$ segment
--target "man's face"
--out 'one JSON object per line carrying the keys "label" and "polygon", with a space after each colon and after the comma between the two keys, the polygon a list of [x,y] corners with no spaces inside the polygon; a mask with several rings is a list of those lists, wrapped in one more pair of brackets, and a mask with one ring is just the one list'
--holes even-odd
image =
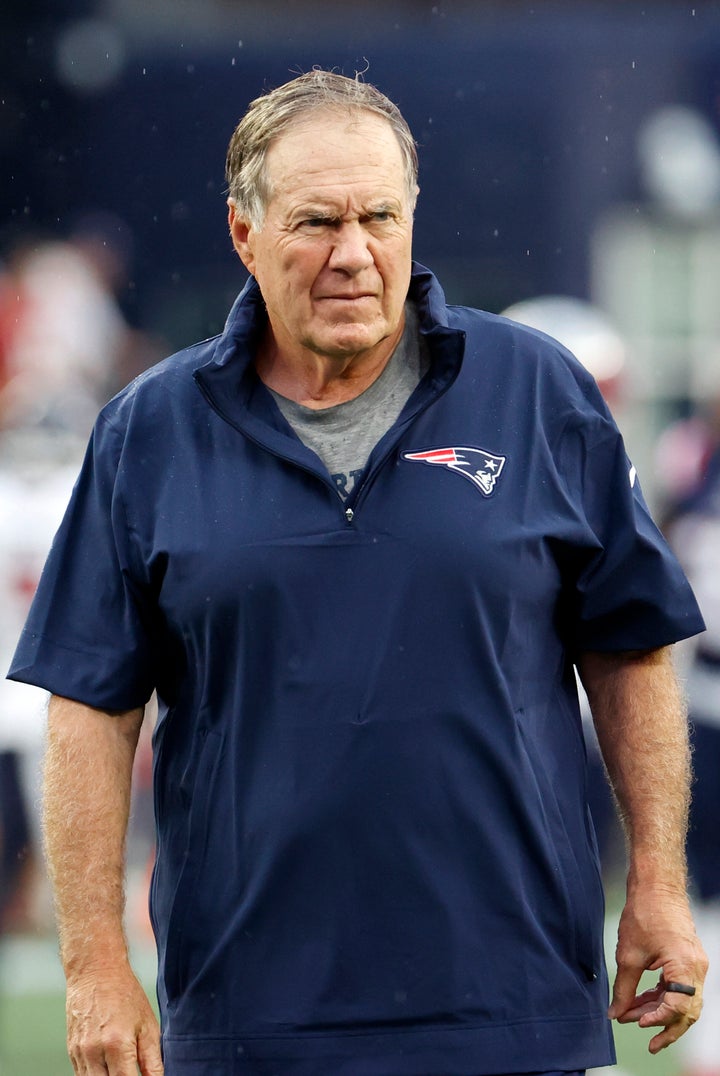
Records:
{"label": "man's face", "polygon": [[307,350],[315,354],[340,359],[366,354],[401,330],[411,268],[412,217],[400,148],[389,122],[371,113],[346,114],[324,110],[300,119],[271,146],[266,160],[269,200],[264,226],[257,232],[230,207],[230,224],[236,250],[260,286],[268,311],[274,342],[281,352],[297,357]]}

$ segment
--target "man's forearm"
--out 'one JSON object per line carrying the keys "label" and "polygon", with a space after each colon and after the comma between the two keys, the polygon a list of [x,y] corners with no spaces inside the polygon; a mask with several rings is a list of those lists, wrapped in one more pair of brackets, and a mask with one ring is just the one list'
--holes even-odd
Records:
{"label": "man's forearm", "polygon": [[[683,1035],[700,1014],[707,959],[695,931],[688,902],[685,845],[690,789],[690,760],[686,712],[668,649],[612,655],[586,652],[578,663],[589,698],[602,752],[618,800],[628,840],[628,895],[618,924],[617,965],[610,1015],[622,1022],[637,1022],[640,1027],[660,1028],[647,1045],[650,1053],[658,1053]],[[641,974],[648,969],[660,975],[655,987],[638,994]],[[680,986],[686,993],[669,992],[670,983]]]}
{"label": "man's forearm", "polygon": [[43,814],[46,857],[53,887],[63,963],[68,976],[82,975],[101,964],[127,956],[123,925],[125,857],[125,842],[129,812],[133,760],[143,715],[142,709],[113,715],[55,696],[50,701],[44,779],[44,807]]}
{"label": "man's forearm", "polygon": [[685,846],[691,775],[686,712],[669,649],[616,654],[585,653],[579,663],[580,673],[588,695],[602,753],[619,806],[628,839],[629,882],[644,881],[684,888],[686,883]]}

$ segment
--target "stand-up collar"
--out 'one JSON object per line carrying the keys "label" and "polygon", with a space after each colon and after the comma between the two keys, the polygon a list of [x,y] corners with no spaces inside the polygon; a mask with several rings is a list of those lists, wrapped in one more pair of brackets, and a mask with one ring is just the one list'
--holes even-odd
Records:
{"label": "stand-up collar", "polygon": [[[275,408],[267,406],[258,398],[267,394],[258,392],[262,387],[255,371],[254,358],[267,324],[267,312],[257,280],[250,277],[231,308],[222,335],[218,338],[211,360],[198,368],[193,374],[202,392],[215,409],[234,424],[238,423],[241,412],[253,411],[263,422],[283,428]],[[448,313],[443,290],[432,272],[418,263],[413,263],[408,297],[417,305],[421,333],[426,336],[432,357],[432,383],[436,392],[442,391],[451,384],[458,372],[462,361],[464,332],[448,327]]]}

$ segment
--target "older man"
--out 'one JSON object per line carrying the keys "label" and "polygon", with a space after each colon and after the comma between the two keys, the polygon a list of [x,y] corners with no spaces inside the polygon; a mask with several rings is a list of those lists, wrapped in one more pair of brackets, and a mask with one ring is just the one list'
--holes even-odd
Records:
{"label": "older man", "polygon": [[[686,721],[666,647],[703,626],[681,571],[651,522],[620,438],[594,384],[571,355],[546,337],[481,312],[447,306],[436,279],[410,259],[417,162],[412,136],[394,105],[363,82],[314,70],[254,102],[234,133],[228,157],[229,221],[234,247],[252,275],[220,337],[185,351],[143,375],[103,410],[11,672],[53,691],[46,778],[46,831],[68,987],[69,1048],[77,1074],[163,1072],[155,1020],[129,965],[122,929],[122,863],[132,760],[145,701],[155,689],[161,707],[154,748],[158,845],[151,908],[158,941],[163,1070],[172,1076],[288,1073],[303,1076],[497,1076],[508,1073],[575,1073],[613,1061],[602,942],[603,902],[584,790],[584,751],[572,664],[581,670],[628,831],[630,865],[612,1015],[660,1029],[649,1044],[653,1053],[677,1039],[698,1016],[705,961],[687,908],[683,846],[689,782]],[[657,970],[658,986],[636,998],[640,973]]]}

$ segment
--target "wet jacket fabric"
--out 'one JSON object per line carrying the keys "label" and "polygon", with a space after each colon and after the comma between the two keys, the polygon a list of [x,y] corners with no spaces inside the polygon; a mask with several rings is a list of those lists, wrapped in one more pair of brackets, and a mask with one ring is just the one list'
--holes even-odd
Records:
{"label": "wet jacket fabric", "polygon": [[429,271],[415,265],[411,289],[433,364],[390,431],[379,442],[346,504],[317,457],[298,441],[254,371],[252,358],[267,315],[252,278],[234,306],[223,334],[180,353],[142,375],[103,410],[15,658],[11,676],[106,710],[140,706],[157,689],[160,713],[154,744],[158,846],[151,900],[158,945],[164,1057],[168,1076],[284,1074],[295,1076],[464,1076],[600,1066],[613,1061],[602,939],[603,898],[585,792],[585,756],[572,661],[579,649],[613,651],[660,646],[703,629],[685,577],[651,521],[619,434],[593,382],[571,355],[545,336],[489,314],[448,305]]}

